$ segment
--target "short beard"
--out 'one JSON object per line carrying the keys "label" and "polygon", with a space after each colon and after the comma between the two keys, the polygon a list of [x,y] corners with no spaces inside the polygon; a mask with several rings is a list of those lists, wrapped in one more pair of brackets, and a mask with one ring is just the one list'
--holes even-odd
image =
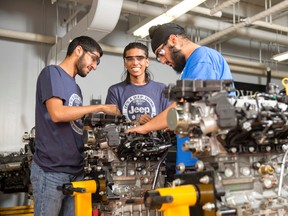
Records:
{"label": "short beard", "polygon": [[186,64],[186,60],[184,55],[181,52],[181,50],[174,47],[171,47],[170,50],[171,50],[170,55],[171,59],[173,59],[175,66],[173,68],[176,72],[177,74],[181,74],[181,73],[183,70]]}
{"label": "short beard", "polygon": [[84,73],[83,68],[85,67],[83,63],[84,54],[82,54],[77,62],[76,66],[77,68],[77,74],[82,77],[86,77],[87,75],[88,74]]}

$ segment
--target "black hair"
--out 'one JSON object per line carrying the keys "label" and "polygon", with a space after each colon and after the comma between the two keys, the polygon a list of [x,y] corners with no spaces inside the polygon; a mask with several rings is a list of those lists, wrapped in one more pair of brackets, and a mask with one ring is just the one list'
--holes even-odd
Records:
{"label": "black hair", "polygon": [[[123,55],[123,59],[125,59],[127,51],[133,49],[140,49],[144,51],[146,59],[147,57],[148,59],[149,55],[148,47],[142,43],[138,42],[131,42],[124,48]],[[129,73],[126,69],[122,75],[122,80],[126,80],[124,81],[128,84],[132,83],[131,82]],[[151,80],[152,75],[148,68],[149,67],[146,67],[145,72],[145,80],[146,84],[149,80]]]}
{"label": "black hair", "polygon": [[87,36],[81,36],[77,37],[71,41],[68,47],[66,56],[70,56],[73,52],[77,46],[81,46],[84,51],[88,51],[93,52],[95,51],[99,53],[100,57],[103,55],[103,51],[99,44],[92,38]]}

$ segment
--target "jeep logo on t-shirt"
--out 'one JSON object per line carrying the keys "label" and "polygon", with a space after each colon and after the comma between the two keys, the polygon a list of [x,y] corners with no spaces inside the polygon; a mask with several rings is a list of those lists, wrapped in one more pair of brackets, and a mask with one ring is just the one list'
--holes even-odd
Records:
{"label": "jeep logo on t-shirt", "polygon": [[153,117],[156,115],[156,110],[154,102],[150,98],[145,95],[138,94],[130,97],[126,100],[123,106],[122,113],[126,116],[129,121],[133,121],[138,119],[141,115],[148,114]]}
{"label": "jeep logo on t-shirt", "polygon": [[143,114],[149,114],[150,112],[150,108],[148,107],[137,107],[131,106],[131,110],[128,110],[128,113],[131,114],[141,113],[141,114],[145,113]]}

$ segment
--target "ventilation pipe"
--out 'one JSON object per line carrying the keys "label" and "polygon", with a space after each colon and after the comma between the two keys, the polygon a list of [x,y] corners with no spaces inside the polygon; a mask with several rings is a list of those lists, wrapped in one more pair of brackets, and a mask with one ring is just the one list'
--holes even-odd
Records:
{"label": "ventilation pipe", "polygon": [[244,22],[239,23],[232,26],[214,34],[209,36],[204,39],[199,41],[198,44],[203,45],[211,43],[239,29],[252,24],[252,23],[265,17],[272,14],[284,9],[288,6],[288,0],[284,0],[286,1],[281,2],[270,8],[251,17],[249,17],[244,20]]}
{"label": "ventilation pipe", "polygon": [[215,6],[211,9],[210,14],[212,15],[218,12],[223,10],[224,8],[229,7],[229,6],[234,4],[240,1],[241,0],[229,0],[231,1],[226,1],[221,4]]}
{"label": "ventilation pipe", "polygon": [[44,35],[32,33],[25,32],[21,32],[10,30],[4,29],[0,29],[0,37],[10,38],[15,39],[29,41],[43,43],[51,44],[55,44],[55,37],[51,36]]}
{"label": "ventilation pipe", "polygon": [[123,0],[93,0],[90,10],[87,15],[80,20],[68,33],[58,40],[54,46],[50,49],[47,60],[47,64],[56,64],[66,56],[67,49],[68,45],[73,38],[83,35],[89,36],[94,38],[97,42],[113,31],[119,19],[122,7]]}
{"label": "ventilation pipe", "polygon": [[256,21],[252,23],[254,25],[266,28],[271,29],[278,31],[288,32],[288,27],[283,26],[275,24],[262,21]]}

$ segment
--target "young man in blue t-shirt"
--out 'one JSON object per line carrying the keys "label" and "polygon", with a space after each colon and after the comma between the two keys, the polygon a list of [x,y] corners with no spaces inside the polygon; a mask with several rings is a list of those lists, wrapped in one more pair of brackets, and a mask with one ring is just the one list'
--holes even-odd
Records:
{"label": "young man in blue t-shirt", "polygon": [[95,40],[86,36],[81,36],[74,39],[69,45],[65,59],[58,65],[49,65],[42,70],[37,80],[36,98],[35,143],[35,150],[31,167],[31,175],[30,177],[32,185],[34,202],[34,212],[35,216],[58,215],[72,216],[75,214],[74,205],[74,197],[69,195],[65,195],[56,188],[70,182],[82,180],[84,176],[84,145],[82,135],[83,129],[81,118],[86,114],[96,112],[104,112],[108,114],[119,114],[119,111],[115,105],[100,105],[82,106],[82,94],[80,89],[75,80],[76,75],[83,77],[87,76],[91,70],[96,70],[98,64],[103,53],[101,48]]}

